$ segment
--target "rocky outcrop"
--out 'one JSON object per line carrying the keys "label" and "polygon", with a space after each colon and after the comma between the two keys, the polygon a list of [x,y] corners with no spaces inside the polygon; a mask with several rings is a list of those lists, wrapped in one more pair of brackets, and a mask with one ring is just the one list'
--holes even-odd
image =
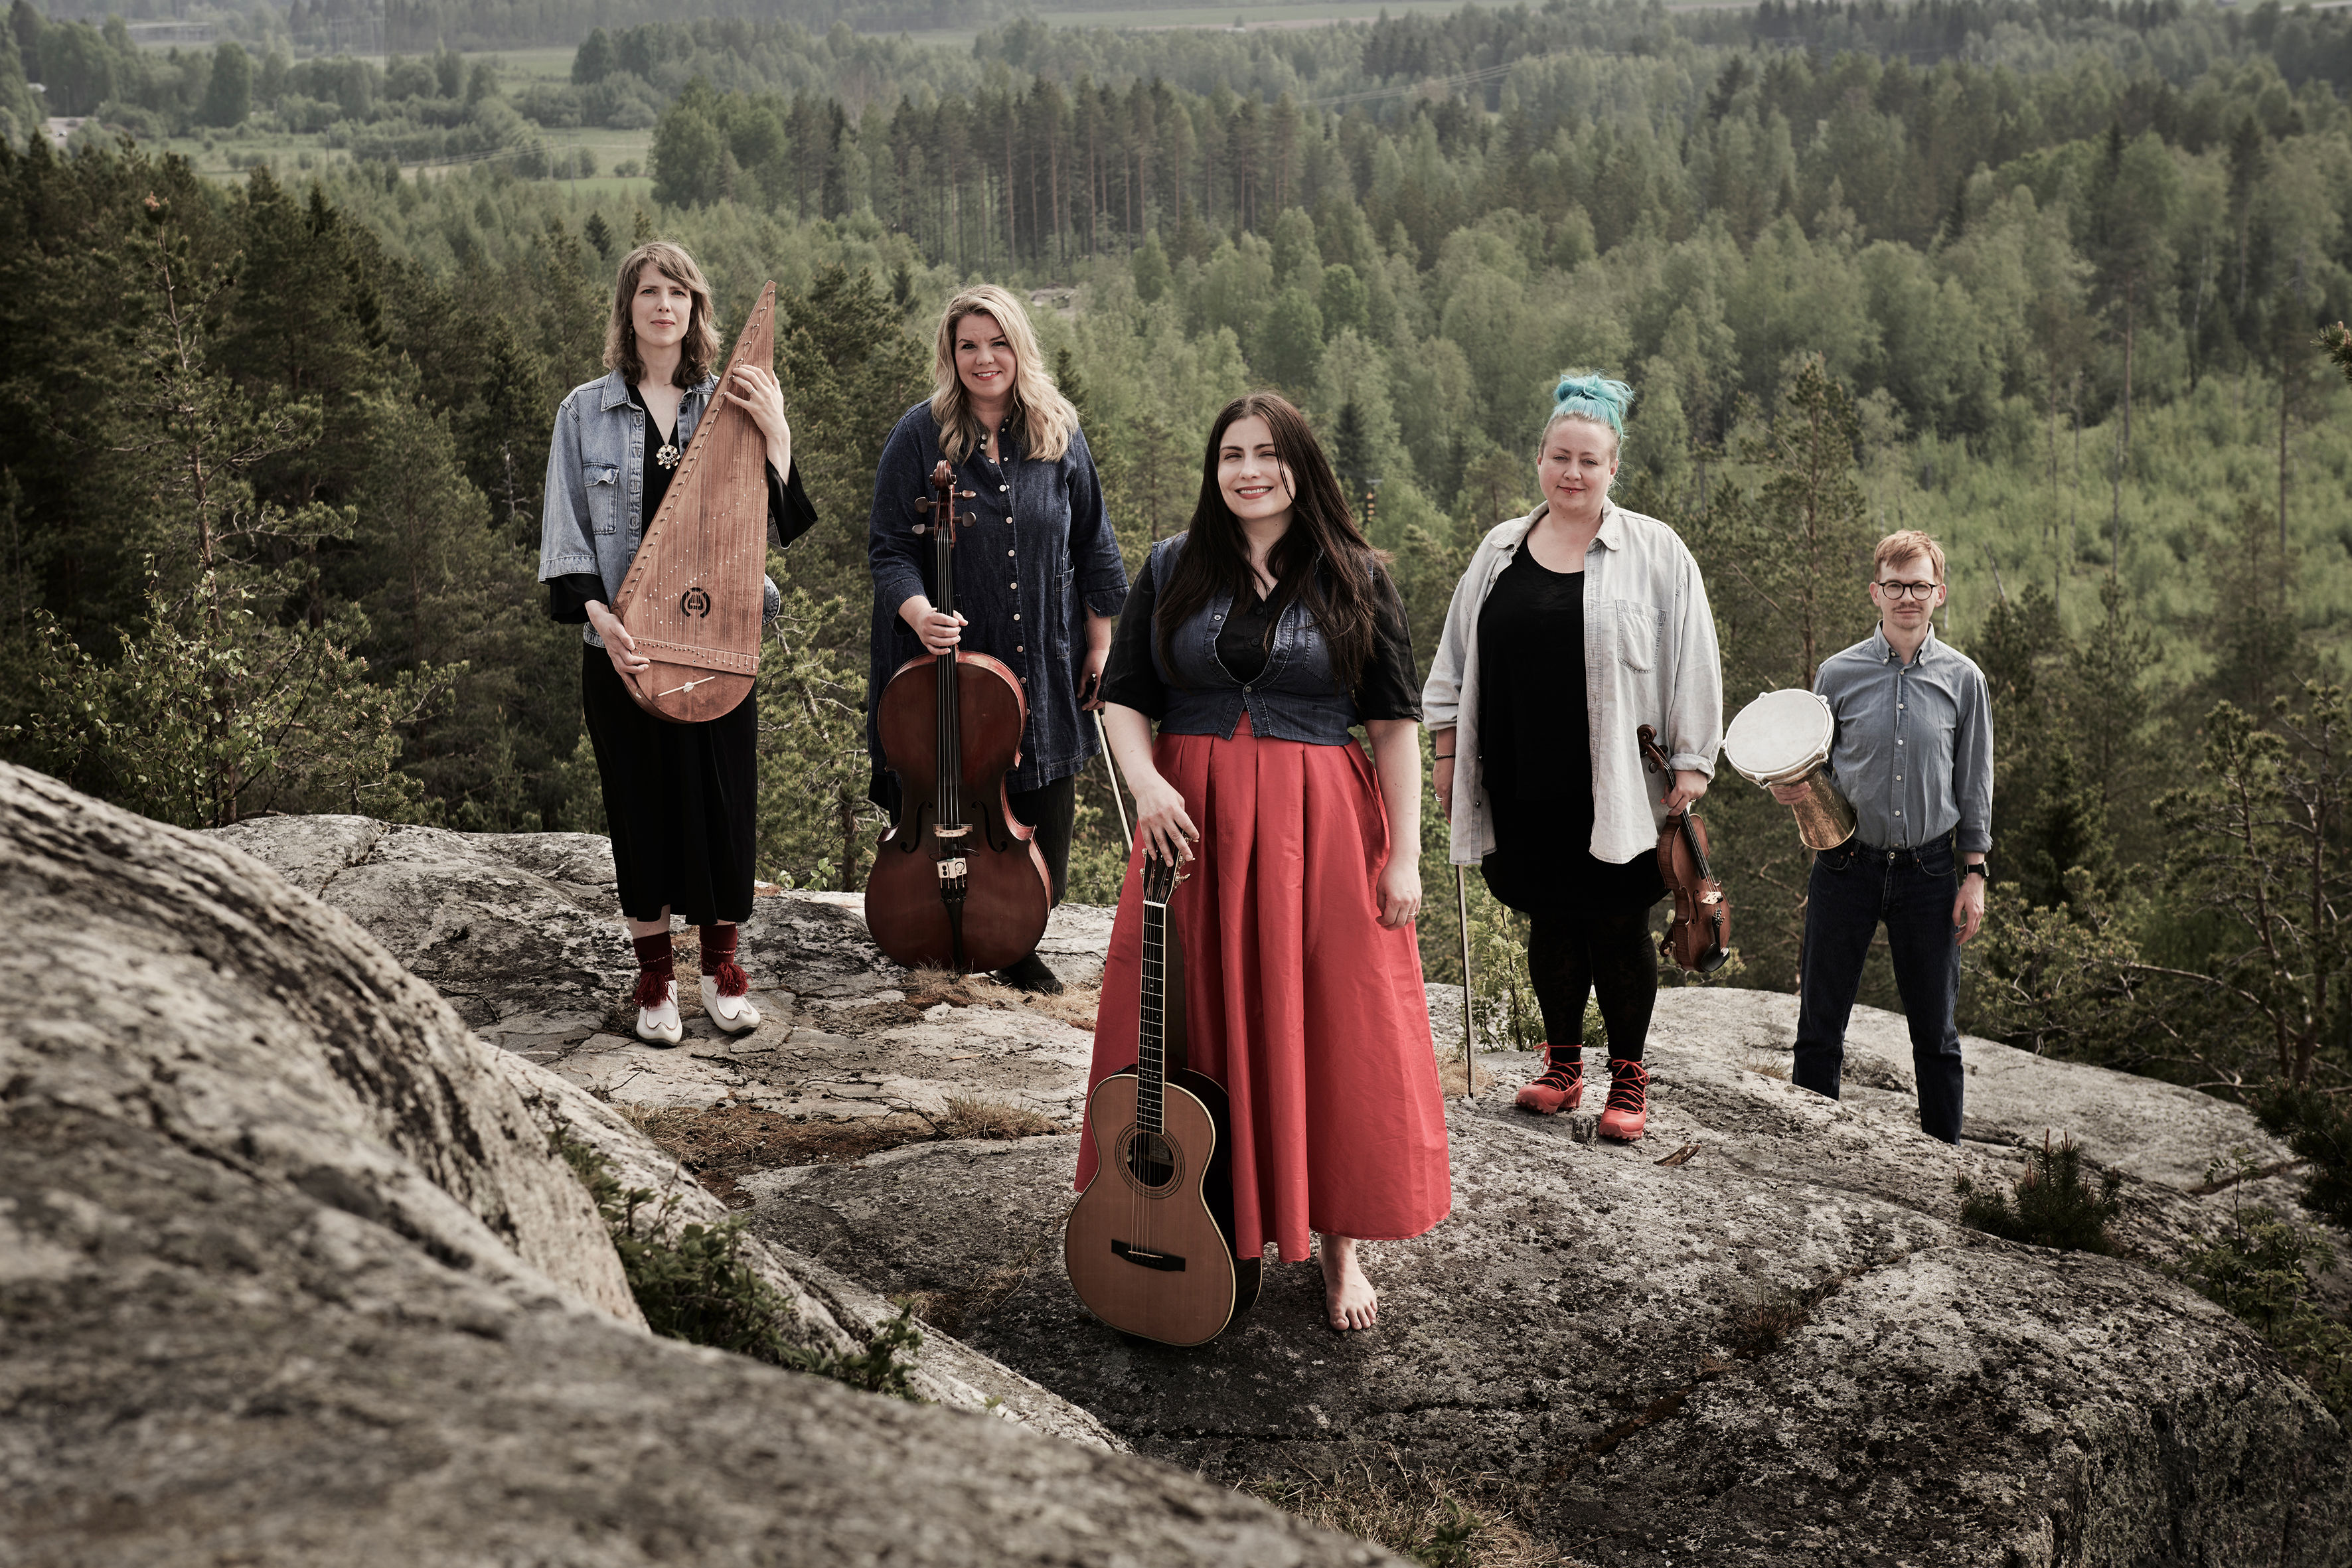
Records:
{"label": "rocky outcrop", "polygon": [[[635,1176],[661,1180],[659,1155],[571,1086],[486,1048],[451,1008],[355,925],[228,846],[100,806],[38,775],[0,765],[0,888],[19,924],[0,959],[0,1564],[837,1563],[1369,1563],[1382,1556],[1145,1458],[1029,1433],[1007,1419],[887,1399],[646,1334],[591,1202],[547,1143],[553,1124],[592,1134]],[[803,1280],[799,1298],[812,1332],[835,1332],[870,1296]],[[424,889],[436,908],[475,898],[535,920],[540,886]]]}
{"label": "rocky outcrop", "polygon": [[[1954,1174],[2013,1180],[2016,1145],[2054,1127],[2095,1129],[2093,1153],[2130,1175],[2125,1240],[2160,1245],[2215,1218],[2198,1152],[2275,1152],[2243,1114],[2167,1089],[1969,1042],[1977,1106],[1958,1154],[1917,1132],[1897,1018],[1858,1020],[1853,1090],[1835,1105],[1788,1083],[1789,999],[1690,990],[1664,995],[1652,1042],[1654,1120],[1641,1145],[1592,1142],[1589,1119],[1536,1120],[1508,1107],[1524,1058],[1495,1058],[1491,1087],[1452,1109],[1456,1210],[1428,1237],[1366,1248],[1384,1294],[1381,1327],[1343,1340],[1322,1330],[1312,1268],[1278,1267],[1253,1315],[1207,1350],[1179,1353],[1124,1342],[1088,1320],[1062,1280],[1054,1239],[1068,1203],[1075,1140],[910,1146],[852,1167],[793,1169],[763,1180],[756,1226],[820,1258],[854,1257],[881,1289],[941,1292],[971,1342],[1092,1410],[1140,1450],[1228,1475],[1345,1468],[1393,1453],[1416,1466],[1506,1475],[1529,1486],[1543,1532],[1599,1563],[2331,1563],[2352,1548],[2344,1434],[2302,1384],[2221,1310],[2141,1264],[2003,1244],[1958,1226]],[[996,1195],[992,1214],[975,1217],[959,1196],[978,1187]]]}
{"label": "rocky outcrop", "polygon": [[[2345,1434],[2299,1382],[2232,1319],[2151,1268],[2235,1202],[2294,1203],[2286,1155],[2240,1110],[2184,1090],[1969,1041],[1968,1136],[1956,1152],[1917,1132],[1901,1020],[1858,1011],[1840,1103],[1788,1083],[1793,1002],[1756,993],[1685,989],[1663,995],[1653,1041],[1653,1123],[1639,1146],[1594,1142],[1590,1116],[1537,1121],[1508,1106],[1528,1058],[1490,1056],[1479,1094],[1451,1105],[1456,1206],[1429,1237],[1368,1248],[1385,1297],[1381,1327],[1343,1340],[1323,1330],[1313,1268],[1275,1266],[1257,1310],[1213,1346],[1180,1353],[1120,1340],[1087,1318],[1069,1293],[1057,1252],[1076,1152],[1067,1135],[1004,1142],[916,1142],[847,1165],[791,1166],[746,1178],[756,1233],[806,1275],[822,1269],[880,1298],[911,1292],[973,1349],[1083,1408],[1135,1449],[1235,1479],[1398,1463],[1517,1483],[1541,1533],[1589,1563],[2333,1563],[2352,1557],[2352,1490]],[[627,978],[593,850],[365,826],[371,848],[312,885],[372,929],[467,931],[468,944],[413,941],[417,973],[457,995],[483,1032],[617,1105],[752,1103],[813,1121],[930,1116],[952,1096],[996,1098],[1072,1123],[1087,1053],[1080,1019],[1004,1001],[935,1001],[865,942],[851,900],[763,897],[743,942],[771,1017],[752,1039],[655,1053],[603,1029],[603,1006]],[[2073,1136],[2126,1182],[2119,1239],[2141,1259],[2065,1256],[1997,1241],[1958,1225],[1957,1174],[2005,1183],[2046,1130]],[[492,964],[508,908],[541,934],[510,947],[609,955],[575,994]],[[336,829],[262,823],[236,834],[252,852],[301,872],[290,841]],[[1101,913],[1062,912],[1063,952],[1101,942]],[[2237,1150],[2267,1174],[2217,1189],[2207,1167]],[[392,909],[375,893],[429,854],[446,877],[417,878]]]}
{"label": "rocky outcrop", "polygon": [[[1091,1031],[1053,1013],[1006,1006],[991,1008],[909,1007],[906,973],[882,957],[866,933],[857,895],[764,892],[741,933],[740,956],[765,1019],[761,1028],[731,1041],[690,1015],[685,1049],[648,1051],[625,1032],[635,1013],[621,1004],[635,971],[618,922],[610,850],[604,838],[576,835],[465,835],[349,816],[257,819],[218,834],[362,925],[405,965],[441,992],[481,1036],[616,1102],[650,1106],[746,1104],[804,1119],[851,1123],[893,1116],[940,1118],[951,1096],[982,1099],[1068,1121],[1080,1109]],[[1073,908],[1059,910],[1040,951],[1076,987],[1099,977],[1109,911]]]}

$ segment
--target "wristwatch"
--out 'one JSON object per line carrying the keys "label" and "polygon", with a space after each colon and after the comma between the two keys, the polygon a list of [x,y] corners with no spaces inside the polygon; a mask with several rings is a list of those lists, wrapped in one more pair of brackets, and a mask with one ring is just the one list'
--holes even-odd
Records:
{"label": "wristwatch", "polygon": [[1975,876],[1985,879],[1989,882],[1989,871],[1987,864],[1982,861],[1964,864],[1963,876]]}

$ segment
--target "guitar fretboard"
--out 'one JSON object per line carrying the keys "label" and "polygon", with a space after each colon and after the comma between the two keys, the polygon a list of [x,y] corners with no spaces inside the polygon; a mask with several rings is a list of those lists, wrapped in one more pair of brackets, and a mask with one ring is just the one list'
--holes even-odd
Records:
{"label": "guitar fretboard", "polygon": [[1147,900],[1143,906],[1140,1004],[1138,1069],[1138,1127],[1154,1134],[1164,1131],[1165,1033],[1164,1015],[1166,904]]}

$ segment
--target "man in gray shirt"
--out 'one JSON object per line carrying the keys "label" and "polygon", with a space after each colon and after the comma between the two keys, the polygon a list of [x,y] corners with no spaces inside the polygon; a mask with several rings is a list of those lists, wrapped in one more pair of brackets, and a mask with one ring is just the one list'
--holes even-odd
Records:
{"label": "man in gray shirt", "polygon": [[[1976,933],[1983,920],[1992,787],[1990,715],[1986,680],[1975,663],[1934,637],[1931,616],[1946,596],[1944,552],[1926,532],[1906,531],[1888,535],[1876,547],[1870,593],[1882,622],[1869,638],[1827,659],[1819,670],[1813,689],[1830,703],[1837,721],[1829,770],[1857,814],[1857,831],[1844,845],[1818,853],[1808,886],[1793,1081],[1835,1100],[1839,1094],[1844,1037],[1871,940],[1883,921],[1913,1047],[1922,1129],[1947,1142],[1958,1142],[1965,1081],[1954,1016],[1961,946]],[[1803,791],[1794,785],[1772,788],[1782,804],[1796,805]]]}

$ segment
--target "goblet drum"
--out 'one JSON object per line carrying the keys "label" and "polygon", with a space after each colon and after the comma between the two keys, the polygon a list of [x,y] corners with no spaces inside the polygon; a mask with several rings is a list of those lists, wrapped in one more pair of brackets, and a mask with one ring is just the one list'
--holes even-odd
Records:
{"label": "goblet drum", "polygon": [[1761,694],[1735,716],[1723,739],[1723,755],[1734,769],[1761,786],[1800,784],[1806,790],[1805,798],[1792,808],[1803,844],[1816,851],[1837,847],[1853,836],[1857,818],[1852,804],[1838,791],[1826,768],[1835,731],[1835,717],[1827,700],[1811,691],[1789,689]]}

